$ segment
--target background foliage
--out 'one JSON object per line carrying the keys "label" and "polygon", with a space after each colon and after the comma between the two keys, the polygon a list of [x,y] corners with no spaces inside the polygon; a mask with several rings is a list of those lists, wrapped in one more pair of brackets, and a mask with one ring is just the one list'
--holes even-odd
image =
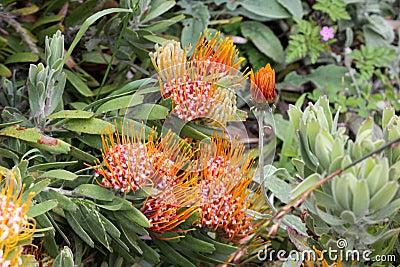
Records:
{"label": "background foliage", "polygon": [[[148,103],[151,95],[159,89],[148,53],[157,45],[168,39],[179,40],[189,51],[203,29],[218,30],[233,39],[245,61],[241,67],[259,69],[269,62],[275,69],[279,97],[274,116],[277,142],[276,153],[268,147],[260,153],[274,157],[272,165],[267,167],[269,175],[268,192],[274,194],[275,209],[289,202],[289,192],[310,174],[304,168],[304,148],[299,143],[295,126],[288,116],[289,103],[301,109],[311,102],[316,102],[322,94],[327,96],[327,109],[337,116],[338,124],[344,127],[343,136],[353,139],[361,135],[363,122],[367,117],[375,135],[382,137],[387,123],[381,123],[387,106],[393,106],[393,115],[400,110],[399,96],[400,68],[399,26],[400,2],[396,0],[307,0],[239,0],[175,1],[149,0],[26,1],[4,0],[0,5],[0,154],[0,169],[16,169],[29,192],[36,192],[30,214],[38,222],[34,242],[40,251],[38,260],[54,266],[116,266],[150,266],[168,264],[184,266],[223,263],[237,248],[220,240],[216,240],[199,231],[188,232],[181,238],[170,240],[143,240],[138,237],[148,235],[149,222],[138,210],[141,206],[140,195],[125,197],[98,186],[94,181],[94,171],[88,166],[101,156],[101,136],[106,130],[118,128],[127,108],[137,108],[131,120],[136,126],[146,119],[148,129],[159,124],[171,111],[167,102]],[[289,250],[296,247],[296,239],[287,235],[287,226],[304,236],[311,237],[309,221],[301,222],[301,208],[287,216],[286,222],[271,242],[272,248]],[[184,138],[200,139],[210,134],[214,129],[189,123],[182,134]],[[374,247],[377,252],[394,254],[400,259],[400,247],[395,236],[386,243],[382,242]],[[334,38],[327,41],[322,40],[320,32],[324,25],[334,29]],[[249,110],[248,130],[251,135],[257,133],[256,123]],[[255,250],[249,252],[245,260],[258,264]],[[388,228],[398,228],[399,218],[397,214]],[[250,99],[250,92],[238,92],[243,99]],[[329,238],[312,242],[322,245],[327,243]],[[323,227],[314,231],[314,235],[321,235]],[[314,147],[305,149],[319,156]],[[325,221],[324,227],[335,227]]]}

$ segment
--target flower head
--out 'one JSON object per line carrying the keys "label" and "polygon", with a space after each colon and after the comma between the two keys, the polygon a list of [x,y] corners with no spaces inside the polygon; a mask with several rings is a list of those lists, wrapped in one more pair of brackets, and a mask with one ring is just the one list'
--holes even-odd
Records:
{"label": "flower head", "polygon": [[222,233],[222,237],[237,243],[241,243],[253,233],[255,229],[253,222],[255,217],[248,215],[248,210],[256,203],[255,198],[257,192],[251,192],[248,188],[251,182],[254,173],[251,169],[254,160],[248,156],[244,157],[244,146],[234,139],[230,142],[222,138],[213,138],[216,148],[215,153],[213,157],[205,157],[207,161],[204,167],[200,170],[199,175],[201,179],[200,191],[201,197],[201,202],[200,209],[201,219],[198,225],[217,231]]}
{"label": "flower head", "polygon": [[247,76],[237,75],[241,62],[245,59],[238,56],[238,51],[234,45],[232,40],[220,38],[220,32],[213,34],[206,32],[200,36],[193,53],[189,61],[186,57],[186,53],[179,42],[173,41],[166,41],[161,46],[155,45],[155,53],[149,53],[154,66],[158,72],[162,98],[171,98],[173,101],[173,112],[180,118],[185,121],[189,121],[197,119],[202,119],[209,125],[225,125],[227,121],[237,120],[236,95],[232,89],[218,86],[219,80],[236,81],[227,85],[233,88],[247,78]]}
{"label": "flower head", "polygon": [[[188,230],[175,229],[175,228],[183,223],[191,216],[198,211],[198,207],[194,205],[190,205],[192,201],[188,200],[188,196],[177,194],[178,191],[170,187],[169,187],[155,196],[147,199],[144,203],[142,209],[143,214],[148,218],[151,225],[149,229],[152,233],[161,234],[168,232],[184,232]],[[183,182],[173,186],[176,187],[185,187]],[[186,187],[188,189],[186,193],[190,191],[190,187]]]}
{"label": "flower head", "polygon": [[155,52],[149,53],[151,59],[154,66],[163,80],[165,81],[169,80],[176,79],[183,76],[185,72],[186,53],[181,47],[181,43],[176,41],[168,40],[164,42],[160,47],[157,43],[155,46]]}
{"label": "flower head", "polygon": [[183,142],[173,142],[173,135],[170,131],[163,137],[156,139],[154,130],[151,131],[148,137],[148,142],[143,142],[144,125],[138,133],[131,124],[127,129],[123,129],[120,137],[118,130],[115,134],[111,131],[107,134],[102,136],[103,147],[102,154],[103,162],[98,161],[95,167],[97,177],[102,176],[101,185],[108,188],[113,188],[122,192],[135,191],[144,186],[157,184],[159,190],[163,189],[165,183],[169,183],[173,184],[180,177],[177,173],[188,157],[185,153],[177,153],[182,150]]}
{"label": "flower head", "polygon": [[163,97],[167,98],[171,97],[174,102],[174,107],[173,112],[180,118],[185,121],[190,121],[199,118],[206,117],[214,104],[214,98],[213,100],[214,93],[217,87],[217,83],[215,74],[206,75],[203,68],[197,64],[193,62],[186,64],[188,65],[184,75],[179,77],[180,78],[170,80],[164,83],[160,80],[161,89]]}
{"label": "flower head", "polygon": [[320,32],[320,36],[321,35],[323,40],[325,41],[329,41],[327,40],[334,38],[334,29],[327,26],[324,26]]}
{"label": "flower head", "polygon": [[18,242],[31,238],[35,230],[36,225],[34,220],[26,215],[29,209],[32,197],[32,195],[29,196],[27,200],[23,202],[21,195],[22,192],[18,192],[18,185],[20,181],[13,172],[9,171],[6,175],[5,181],[0,173],[0,182],[3,186],[0,193],[0,266],[22,266],[23,263],[20,257],[21,253],[22,247],[18,246]]}
{"label": "flower head", "polygon": [[[194,49],[193,54],[191,58],[192,61],[208,63],[213,68],[219,68],[223,72],[227,70],[232,69],[238,70],[241,64],[244,60],[244,58],[239,56],[239,52],[236,47],[233,43],[233,41],[228,38],[221,38],[220,32],[213,34],[207,31],[205,31],[200,37]],[[211,63],[216,63],[217,65]]]}
{"label": "flower head", "polygon": [[252,96],[255,102],[259,104],[266,103],[273,103],[277,97],[275,85],[275,71],[271,68],[270,64],[268,64],[255,73],[253,71],[249,74],[252,82],[251,87],[250,86]]}

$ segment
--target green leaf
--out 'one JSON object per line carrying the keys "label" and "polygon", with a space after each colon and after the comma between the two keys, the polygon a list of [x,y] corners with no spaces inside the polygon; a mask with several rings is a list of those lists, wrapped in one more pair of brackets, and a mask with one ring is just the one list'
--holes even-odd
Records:
{"label": "green leaf", "polygon": [[77,210],[76,212],[72,212],[66,211],[65,214],[68,223],[74,232],[87,244],[91,247],[94,248],[94,243],[90,236],[88,234],[82,227],[80,223],[81,222],[78,222],[76,218],[79,211]]}
{"label": "green leaf", "polygon": [[65,128],[71,131],[84,133],[101,135],[104,134],[111,133],[115,131],[115,127],[111,124],[103,120],[95,118],[90,118],[92,119],[72,119],[70,120],[66,123],[64,125]]}
{"label": "green leaf", "polygon": [[12,54],[12,55],[8,57],[4,63],[6,64],[17,63],[32,62],[36,62],[39,60],[39,56],[35,54],[28,52],[20,52],[18,53]]}
{"label": "green leaf", "polygon": [[143,227],[149,228],[151,226],[150,223],[145,215],[142,214],[139,210],[134,207],[131,208],[131,209],[123,211],[122,210],[119,214],[134,222]]}
{"label": "green leaf", "polygon": [[166,20],[163,20],[156,22],[149,26],[145,28],[147,30],[153,33],[156,33],[161,31],[171,26],[184,19],[186,17],[182,14],[175,16]]}
{"label": "green leaf", "polygon": [[38,204],[34,205],[30,207],[28,213],[27,211],[27,216],[31,217],[35,217],[39,215],[43,214],[48,211],[56,207],[58,203],[57,200],[47,200],[49,201],[42,202]]}
{"label": "green leaf", "polygon": [[166,242],[155,239],[153,239],[153,241],[157,247],[161,250],[162,254],[168,261],[169,262],[176,265],[184,267],[193,267],[197,266],[195,265],[179,253]]}
{"label": "green leaf", "polygon": [[68,166],[74,165],[78,163],[78,161],[69,161],[67,162],[52,162],[40,164],[37,164],[28,168],[28,172],[32,172],[40,170],[41,171],[54,168],[59,168],[63,167],[64,168]]}
{"label": "green leaf", "polygon": [[143,241],[140,239],[138,239],[137,242],[139,246],[143,252],[143,256],[145,260],[154,266],[156,264],[160,262],[160,255],[152,248]]}
{"label": "green leaf", "polygon": [[159,81],[153,78],[143,78],[145,79],[141,79],[130,82],[126,84],[119,89],[116,90],[109,94],[111,95],[108,96],[113,96],[125,93],[129,93],[135,90],[140,89],[146,86],[146,87],[150,85],[157,85],[158,82]]}
{"label": "green leaf", "polygon": [[86,97],[90,97],[93,96],[93,92],[90,89],[86,84],[78,75],[71,71],[66,69],[62,70],[67,74],[67,79],[78,92],[82,95]]}
{"label": "green leaf", "polygon": [[131,216],[129,214],[122,212],[114,212],[113,214],[120,226],[120,227],[123,231],[124,232],[133,232],[138,234],[139,235],[147,235],[149,234],[146,229],[131,220]]}
{"label": "green leaf", "polygon": [[42,192],[47,195],[49,199],[54,199],[58,201],[58,203],[59,207],[67,211],[74,212],[77,210],[77,206],[71,199],[60,193],[52,189],[50,189],[46,192]]}
{"label": "green leaf", "polygon": [[294,199],[301,195],[314,186],[320,179],[320,175],[317,173],[315,173],[309,176],[304,180],[295,188],[291,191],[290,199]]}
{"label": "green leaf", "polygon": [[169,112],[169,109],[163,106],[156,104],[143,104],[141,105],[136,107],[126,113],[126,117],[133,119],[148,120],[159,120],[164,119],[168,116]]}
{"label": "green leaf", "polygon": [[64,110],[54,113],[47,117],[47,119],[85,119],[92,118],[94,115],[94,113],[89,111],[77,110]]}
{"label": "green leaf", "polygon": [[351,78],[347,76],[348,68],[339,66],[331,64],[330,65],[326,65],[318,67],[312,74],[308,75],[308,79],[314,83],[319,89],[323,90],[327,93],[329,97],[333,97],[338,92],[343,90],[343,88],[351,88],[352,86]]}
{"label": "green leaf", "polygon": [[62,140],[43,135],[38,141],[39,142],[31,143],[33,142],[28,142],[29,145],[40,149],[55,153],[62,153],[66,154],[66,153],[70,152],[71,145]]}
{"label": "green leaf", "polygon": [[215,246],[212,244],[202,240],[194,238],[194,237],[188,235],[184,237],[186,238],[182,238],[180,242],[179,241],[179,245],[188,249],[192,251],[208,253],[213,253],[215,250]]}
{"label": "green leaf", "polygon": [[50,179],[43,179],[45,180],[37,181],[39,182],[32,184],[34,185],[30,187],[26,190],[25,191],[22,196],[22,201],[26,201],[31,192],[32,194],[33,192],[33,197],[35,196],[45,189],[50,183],[51,182]]}
{"label": "green leaf", "polygon": [[72,181],[76,179],[79,176],[71,172],[64,170],[50,170],[40,175],[39,178],[48,178],[65,180]]}
{"label": "green leaf", "polygon": [[104,226],[104,224],[99,215],[98,211],[90,207],[83,203],[79,205],[80,211],[82,217],[86,223],[84,227],[88,228],[98,242],[99,242],[111,252],[112,252],[112,248],[110,247],[111,241],[112,240],[109,235],[108,235]]}
{"label": "green leaf", "polygon": [[[96,64],[101,64],[108,65],[112,58],[112,56],[105,53],[99,52],[86,52],[82,54],[82,61],[80,62],[86,62]],[[118,62],[115,58],[112,63],[114,65],[116,65]]]}
{"label": "green leaf", "polygon": [[181,35],[181,41],[183,48],[190,44],[195,45],[199,37],[201,32],[202,32],[206,29],[210,19],[210,15],[207,7],[204,3],[200,2],[194,2],[191,6],[186,9],[187,12],[193,16],[193,18],[189,18],[182,21],[183,27]]}
{"label": "green leaf", "polygon": [[163,14],[172,8],[176,4],[175,1],[152,1],[150,5],[149,10],[147,14],[141,22],[144,23],[153,19]]}
{"label": "green leaf", "polygon": [[[130,13],[133,11],[129,9],[117,8],[110,8],[98,12],[94,14],[85,20],[75,37],[67,52],[64,57],[64,58],[59,67],[64,65],[66,60],[70,57],[71,54],[75,47],[88,29],[92,24],[100,18],[109,14],[117,12],[122,13]],[[75,10],[76,14],[78,14],[79,18],[83,18],[82,13]],[[71,17],[72,16],[68,16],[71,20],[72,21],[77,22],[77,20],[71,19]],[[92,10],[94,9],[90,8],[90,12],[94,11]],[[96,2],[98,1],[93,1]]]}
{"label": "green leaf", "polygon": [[245,37],[250,39],[259,50],[264,54],[272,59],[277,62],[284,62],[284,57],[283,48],[279,40],[273,32],[273,31],[263,24],[259,22],[251,21],[241,23],[241,28],[242,32]]}
{"label": "green leaf", "polygon": [[38,142],[42,137],[42,136],[36,129],[32,128],[28,128],[16,126],[12,126],[0,130],[0,136],[7,136],[16,138],[24,141],[33,142]]}
{"label": "green leaf", "polygon": [[0,63],[0,76],[7,77],[11,77],[12,74],[11,70],[7,68],[4,64]]}
{"label": "green leaf", "polygon": [[32,5],[23,8],[15,9],[11,10],[11,13],[18,16],[25,16],[36,13],[38,10],[39,12],[39,7],[36,5]]}
{"label": "green leaf", "polygon": [[49,16],[46,16],[39,19],[38,20],[38,21],[34,23],[30,29],[31,31],[36,28],[45,24],[51,23],[53,22],[57,22],[61,21],[64,17],[63,15],[53,15]]}
{"label": "green leaf", "polygon": [[143,38],[150,41],[154,43],[160,44],[160,45],[168,39],[165,39],[165,38],[155,35],[146,35],[144,36],[143,37]]}
{"label": "green leaf", "polygon": [[299,0],[278,0],[276,1],[288,10],[292,15],[298,18],[301,18],[303,14],[302,2]]}
{"label": "green leaf", "polygon": [[121,109],[138,105],[142,103],[144,98],[144,96],[139,94],[134,94],[133,96],[131,95],[125,96],[110,100],[107,102],[103,104],[96,110],[96,114],[101,115],[107,112]]}
{"label": "green leaf", "polygon": [[71,249],[66,246],[65,245],[63,249],[54,260],[53,264],[52,262],[52,267],[74,267],[73,254],[71,250]]}
{"label": "green leaf", "polygon": [[3,157],[13,159],[16,163],[19,159],[19,156],[10,150],[8,149],[0,148],[0,156]]}
{"label": "green leaf", "polygon": [[93,163],[96,161],[96,158],[92,155],[77,148],[73,146],[71,146],[69,153],[72,156],[76,158],[86,162]]}
{"label": "green leaf", "polygon": [[107,201],[107,202],[103,204],[98,202],[96,204],[97,206],[102,208],[106,210],[114,211],[121,210],[124,204],[124,202],[128,202],[129,206],[131,204],[126,200],[119,198],[115,198],[111,201]]}
{"label": "green leaf", "polygon": [[275,0],[263,1],[265,0],[238,0],[237,3],[247,10],[257,15],[273,19],[288,18],[292,15],[291,14]]}
{"label": "green leaf", "polygon": [[313,9],[322,11],[323,12],[328,14],[331,18],[334,23],[338,20],[343,19],[347,19],[345,20],[351,19],[350,15],[347,13],[346,8],[346,3],[342,0],[317,0],[317,4],[313,5]]}
{"label": "green leaf", "polygon": [[110,191],[104,188],[97,185],[91,184],[82,184],[75,188],[74,191],[75,193],[81,196],[83,196],[95,199],[106,201],[112,201],[115,197],[113,193]]}

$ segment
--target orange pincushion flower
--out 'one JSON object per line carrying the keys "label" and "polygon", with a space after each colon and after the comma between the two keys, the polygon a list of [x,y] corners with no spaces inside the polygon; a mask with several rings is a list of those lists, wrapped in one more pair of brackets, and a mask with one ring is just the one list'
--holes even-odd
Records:
{"label": "orange pincushion flower", "polygon": [[253,223],[255,217],[247,215],[247,211],[255,204],[255,199],[256,193],[251,194],[251,192],[248,188],[251,182],[254,173],[251,169],[254,160],[249,157],[244,157],[244,145],[233,139],[230,143],[222,138],[215,137],[213,140],[216,146],[216,150],[213,157],[206,157],[207,161],[204,167],[199,174],[201,178],[201,204],[200,208],[201,220],[198,224],[201,226],[207,227],[214,231],[222,232],[223,237],[237,243],[241,243],[253,233],[256,228]]}
{"label": "orange pincushion flower", "polygon": [[18,246],[18,242],[31,238],[35,230],[36,226],[35,220],[26,216],[31,203],[32,193],[24,203],[21,199],[22,192],[15,191],[20,181],[16,176],[16,174],[10,171],[7,172],[5,182],[1,173],[0,174],[0,182],[3,186],[0,192],[0,266],[23,266],[24,263],[20,257],[23,248]]}
{"label": "orange pincushion flower", "polygon": [[200,37],[195,47],[191,60],[198,62],[203,62],[216,63],[220,66],[212,66],[210,67],[219,68],[223,73],[227,68],[239,69],[240,66],[244,59],[243,57],[239,57],[239,53],[236,47],[233,43],[233,41],[228,38],[221,38],[220,32],[213,34],[207,31],[205,31]]}
{"label": "orange pincushion flower", "polygon": [[[198,207],[192,204],[194,203],[196,196],[188,185],[181,181],[173,186],[167,187],[157,195],[146,200],[143,205],[142,210],[143,214],[148,218],[151,226],[149,229],[154,233],[158,234],[162,234],[166,232],[184,232],[188,230],[177,230],[175,228],[187,220],[191,216],[198,211]],[[186,190],[182,190],[182,188],[186,188]]]}
{"label": "orange pincushion flower", "polygon": [[275,71],[271,68],[270,64],[268,64],[255,73],[251,70],[250,77],[252,82],[251,87],[251,93],[253,98],[256,103],[267,103],[271,104],[275,101],[277,94],[276,95],[275,78]]}
{"label": "orange pincushion flower", "polygon": [[169,182],[172,186],[179,177],[178,172],[190,155],[186,155],[187,150],[180,154],[181,149],[183,145],[182,142],[173,142],[173,135],[170,131],[164,137],[154,140],[155,131],[153,129],[149,134],[147,143],[142,142],[143,138],[144,127],[141,128],[139,135],[135,130],[132,125],[123,131],[120,137],[118,130],[115,134],[110,130],[108,135],[102,135],[103,147],[102,154],[103,160],[103,164],[97,161],[97,166],[93,167],[96,171],[96,177],[102,176],[101,185],[108,188],[113,188],[122,192],[135,191],[143,186],[157,184],[157,189],[161,190]]}
{"label": "orange pincushion flower", "polygon": [[199,118],[206,117],[209,113],[214,104],[214,93],[217,87],[216,73],[207,74],[205,69],[200,65],[194,62],[188,62],[183,76],[175,75],[180,78],[168,80],[164,83],[159,75],[159,80],[163,98],[167,98],[171,97],[174,103],[174,107],[173,112],[180,118],[185,121],[190,121]]}

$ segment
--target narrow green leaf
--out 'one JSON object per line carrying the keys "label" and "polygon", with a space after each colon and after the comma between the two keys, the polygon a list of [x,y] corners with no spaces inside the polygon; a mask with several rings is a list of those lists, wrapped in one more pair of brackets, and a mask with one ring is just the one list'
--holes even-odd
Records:
{"label": "narrow green leaf", "polygon": [[212,244],[202,240],[194,238],[194,237],[187,235],[184,239],[183,237],[179,243],[179,245],[188,249],[192,251],[208,253],[213,253],[215,250],[215,246]]}
{"label": "narrow green leaf", "polygon": [[71,199],[60,193],[52,189],[51,189],[46,192],[42,192],[45,193],[48,197],[50,199],[54,199],[58,201],[58,203],[59,207],[67,211],[74,212],[77,210],[77,206]]}
{"label": "narrow green leaf", "polygon": [[37,62],[39,60],[39,56],[35,54],[28,52],[20,52],[18,53],[12,54],[12,55],[8,57],[4,63],[6,64],[17,63],[33,62]]}
{"label": "narrow green leaf", "polygon": [[79,176],[71,172],[64,170],[50,170],[40,175],[39,178],[48,178],[65,180],[72,181],[76,179]]}
{"label": "narrow green leaf", "polygon": [[28,212],[27,211],[27,216],[31,217],[35,217],[39,215],[43,214],[52,209],[56,207],[58,203],[57,200],[47,200],[49,201],[42,202],[38,204],[31,206]]}
{"label": "narrow green leaf", "polygon": [[52,162],[40,164],[35,165],[28,168],[28,172],[41,171],[43,171],[49,169],[65,167],[77,164],[79,162],[77,161],[69,161],[67,162]]}
{"label": "narrow green leaf", "polygon": [[138,95],[136,94],[132,96],[130,95],[121,97],[114,99],[111,100],[103,104],[96,110],[96,114],[100,115],[107,112],[121,109],[138,105],[142,103],[144,98],[143,95]]}
{"label": "narrow green leaf", "polygon": [[36,22],[34,23],[30,29],[31,31],[36,28],[38,27],[49,23],[61,21],[64,17],[63,15],[53,15],[49,16],[46,16],[42,18],[41,18]]}
{"label": "narrow green leaf", "polygon": [[89,197],[95,199],[106,201],[112,201],[115,197],[113,193],[110,191],[104,188],[97,185],[91,184],[83,184],[74,189],[75,193],[81,196]]}
{"label": "narrow green leaf", "polygon": [[93,241],[86,231],[82,228],[80,224],[75,217],[76,217],[76,213],[79,211],[73,213],[68,211],[65,212],[66,218],[73,231],[87,244],[91,247],[94,248],[94,243]]}
{"label": "narrow green leaf", "polygon": [[89,111],[77,110],[64,110],[54,113],[47,117],[47,119],[88,119],[93,117],[94,115],[94,113]]}
{"label": "narrow green leaf", "polygon": [[110,131],[113,132],[115,131],[115,127],[111,124],[110,123],[100,119],[95,118],[91,118],[89,119],[72,119],[67,121],[64,125],[65,128],[71,131],[84,133],[101,135],[109,133]]}
{"label": "narrow green leaf", "polygon": [[173,7],[174,5],[175,7],[175,1],[163,1],[157,5],[156,5],[152,3],[150,7],[150,11],[147,14],[142,21],[142,23],[144,23],[153,19],[163,14]]}
{"label": "narrow green leaf", "polygon": [[139,210],[134,207],[131,208],[131,209],[121,212],[120,214],[131,220],[135,222],[141,226],[148,228],[151,226],[150,223],[145,215],[142,214]]}
{"label": "narrow green leaf", "polygon": [[88,97],[93,96],[93,92],[90,89],[86,84],[78,75],[71,71],[66,69],[62,70],[67,74],[67,79],[80,94],[86,97]]}
{"label": "narrow green leaf", "polygon": [[128,111],[126,115],[127,117],[132,119],[147,120],[159,120],[164,119],[168,116],[169,112],[169,109],[163,106],[156,104],[143,104],[141,105],[136,107],[131,110]]}
{"label": "narrow green leaf", "polygon": [[22,196],[22,201],[26,201],[30,193],[34,193],[33,196],[35,196],[46,188],[50,183],[51,182],[50,179],[43,179],[45,180],[37,181],[39,182],[33,184],[33,187],[31,184],[31,187],[26,190],[25,191]]}
{"label": "narrow green leaf", "polygon": [[64,57],[63,61],[60,65],[59,67],[64,65],[66,60],[69,58],[73,50],[85,33],[92,24],[100,18],[106,15],[113,13],[129,13],[133,11],[129,9],[117,8],[109,8],[111,9],[106,9],[98,12],[94,14],[87,19],[85,21],[76,35],[74,40],[73,41]]}
{"label": "narrow green leaf", "polygon": [[179,253],[173,248],[169,246],[167,242],[155,239],[153,241],[157,247],[161,250],[162,254],[168,261],[169,262],[176,265],[184,267],[194,267],[197,265],[195,265],[186,258]]}
{"label": "narrow green leaf", "polygon": [[5,66],[4,64],[0,63],[0,76],[5,77],[11,77],[12,73],[10,69]]}

